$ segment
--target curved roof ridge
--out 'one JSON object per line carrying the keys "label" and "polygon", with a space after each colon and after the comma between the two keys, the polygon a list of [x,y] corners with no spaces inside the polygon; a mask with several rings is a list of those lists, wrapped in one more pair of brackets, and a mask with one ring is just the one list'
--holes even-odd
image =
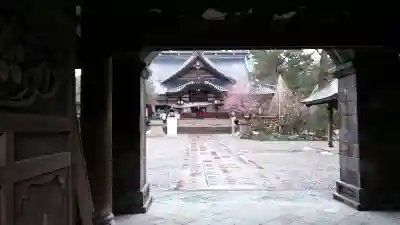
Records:
{"label": "curved roof ridge", "polygon": [[185,69],[191,64],[195,63],[195,59],[199,59],[209,67],[214,70],[214,72],[228,80],[232,83],[235,83],[236,81],[234,79],[227,76],[221,71],[217,68],[215,64],[204,55],[203,52],[199,51],[194,51],[192,55],[185,61],[179,69],[166,79],[163,81],[161,82],[163,83],[167,82],[173,78],[178,74],[180,73]]}
{"label": "curved roof ridge", "polygon": [[208,85],[212,87],[218,91],[227,91],[229,90],[223,87],[213,83],[209,81],[189,81],[185,83],[176,87],[168,89],[167,91],[171,93],[176,92],[178,92],[184,89],[185,88],[190,85],[197,84],[204,84]]}

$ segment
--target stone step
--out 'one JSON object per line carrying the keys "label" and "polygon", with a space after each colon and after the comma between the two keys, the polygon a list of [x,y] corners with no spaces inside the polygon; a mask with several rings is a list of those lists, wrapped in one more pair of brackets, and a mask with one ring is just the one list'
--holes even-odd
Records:
{"label": "stone step", "polygon": [[145,133],[150,137],[155,136],[166,136],[165,131],[164,133],[163,126],[158,124],[156,125],[151,125],[150,128],[150,132]]}
{"label": "stone step", "polygon": [[184,120],[178,120],[178,126],[188,127],[193,126],[212,127],[222,126],[223,127],[227,126],[231,126],[231,120],[229,119],[189,119],[191,120],[188,119]]}
{"label": "stone step", "polygon": [[191,127],[179,126],[177,132],[179,134],[230,134],[231,132],[231,128],[230,126],[220,127]]}

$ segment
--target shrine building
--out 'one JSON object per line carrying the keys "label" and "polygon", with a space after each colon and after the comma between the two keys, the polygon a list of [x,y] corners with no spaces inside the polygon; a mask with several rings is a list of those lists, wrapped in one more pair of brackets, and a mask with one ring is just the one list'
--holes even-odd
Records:
{"label": "shrine building", "polygon": [[148,106],[149,111],[154,112],[168,108],[174,109],[181,113],[182,117],[194,117],[199,110],[204,112],[205,117],[216,118],[224,118],[229,116],[230,109],[224,106],[225,101],[228,97],[233,87],[238,84],[245,84],[252,90],[244,94],[249,95],[254,95],[254,99],[259,99],[262,97],[263,101],[269,101],[272,97],[275,91],[275,86],[271,85],[255,89],[250,88],[249,73],[253,70],[254,66],[251,59],[250,51],[246,50],[221,50],[219,51],[165,51],[161,52],[154,58],[149,67],[151,73],[150,80],[153,84],[157,100]]}

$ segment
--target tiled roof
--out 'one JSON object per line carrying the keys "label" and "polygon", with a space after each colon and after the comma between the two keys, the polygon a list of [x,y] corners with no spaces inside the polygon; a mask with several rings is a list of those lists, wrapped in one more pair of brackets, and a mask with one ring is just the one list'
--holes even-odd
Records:
{"label": "tiled roof", "polygon": [[242,84],[234,85],[230,86],[229,90],[234,94],[244,94],[259,95],[274,94],[276,91],[276,86],[272,85],[259,85],[256,87],[252,86],[251,83],[240,83]]}
{"label": "tiled roof", "polygon": [[252,94],[274,94],[276,90],[276,87],[272,85],[261,85],[263,86],[259,86],[254,88],[249,92]]}
{"label": "tiled roof", "polygon": [[219,91],[229,91],[223,87],[220,86],[211,82],[207,81],[201,82],[203,81],[190,81],[186,83],[179,86],[173,88],[167,89],[167,92],[172,93],[181,91],[185,88],[191,85],[198,84],[202,84],[210,86]]}
{"label": "tiled roof", "polygon": [[[247,54],[243,53],[238,54],[234,52],[231,53],[226,51],[221,54],[216,54],[219,52],[213,51],[203,51],[202,53],[205,59],[209,61],[213,66],[226,76],[238,82],[244,83],[248,82],[248,67],[249,61]],[[153,60],[149,67],[152,73],[150,78],[154,84],[155,94],[164,94],[168,89],[160,83],[170,77],[180,69],[183,65],[192,55],[194,51],[181,51],[177,53],[160,54]]]}
{"label": "tiled roof", "polygon": [[322,88],[315,87],[314,91],[310,94],[310,96],[302,101],[300,101],[308,106],[327,103],[329,101],[337,99],[338,89],[338,79],[334,78],[329,84]]}
{"label": "tiled roof", "polygon": [[223,87],[208,81],[204,81],[205,84],[211,86],[217,90],[220,91],[228,91],[227,89]]}
{"label": "tiled roof", "polygon": [[202,61],[208,68],[214,71],[214,73],[218,75],[223,78],[227,79],[230,83],[234,83],[236,82],[233,78],[229,77],[228,77],[221,71],[220,71],[214,63],[205,57],[203,53],[195,50],[189,59],[187,59],[185,63],[173,74],[161,83],[163,84],[167,82],[180,73],[189,66],[192,65],[198,60]]}
{"label": "tiled roof", "polygon": [[182,90],[190,85],[194,84],[196,82],[192,81],[190,81],[184,84],[173,88],[167,89],[167,92],[171,93],[175,92],[179,92],[182,91]]}

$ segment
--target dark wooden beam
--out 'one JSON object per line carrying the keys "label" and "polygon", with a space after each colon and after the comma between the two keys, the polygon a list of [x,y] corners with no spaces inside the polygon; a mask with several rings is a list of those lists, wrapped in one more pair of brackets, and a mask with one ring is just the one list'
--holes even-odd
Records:
{"label": "dark wooden beam", "polygon": [[82,139],[83,149],[87,164],[87,168],[91,189],[92,198],[94,206],[94,224],[109,225],[114,224],[114,217],[112,211],[112,136],[111,129],[112,124],[111,111],[112,107],[111,104],[111,59],[94,51],[94,49],[86,48],[82,71],[82,102],[81,117]]}
{"label": "dark wooden beam", "polygon": [[328,147],[334,147],[333,142],[333,115],[334,105],[333,107],[332,103],[329,103],[327,108],[328,112]]}
{"label": "dark wooden beam", "polygon": [[[260,15],[252,15],[241,18],[218,21],[212,21],[203,19],[177,18],[161,14],[157,16],[145,15],[139,21],[145,21],[134,25],[142,32],[139,37],[136,32],[127,32],[127,27],[132,25],[132,21],[137,21],[137,15],[120,15],[113,24],[113,38],[111,42],[113,51],[124,51],[128,50],[137,51],[144,46],[149,46],[157,50],[180,49],[213,49],[230,48],[236,49],[295,48],[318,48],[325,47],[346,48],[358,46],[380,46],[387,45],[398,46],[398,39],[399,35],[395,28],[397,19],[391,16],[373,17],[363,12],[356,12],[351,16],[339,12],[322,14],[313,12],[299,13],[292,18],[284,20],[278,20]],[[131,41],[140,39],[140,47],[137,41]],[[189,39],[186,34],[191,34]]]}

